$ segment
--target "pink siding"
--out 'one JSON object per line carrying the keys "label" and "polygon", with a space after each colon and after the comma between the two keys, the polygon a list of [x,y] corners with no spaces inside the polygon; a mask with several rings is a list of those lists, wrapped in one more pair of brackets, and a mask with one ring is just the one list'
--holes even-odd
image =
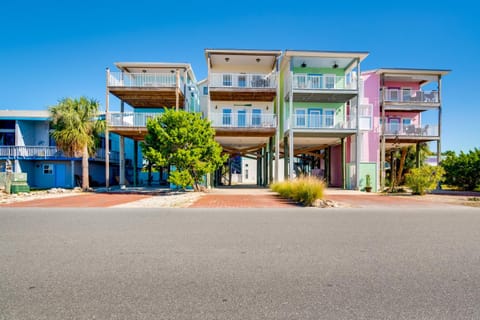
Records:
{"label": "pink siding", "polygon": [[331,148],[331,162],[330,167],[331,171],[330,176],[331,181],[330,182],[332,186],[341,187],[342,185],[341,168],[342,164],[341,153],[341,147],[342,146],[338,145]]}
{"label": "pink siding", "polygon": [[362,155],[361,162],[379,162],[379,135],[380,101],[379,103],[380,95],[380,77],[373,72],[362,73],[364,93],[362,104],[371,104],[373,109],[372,112],[373,119],[372,124],[372,130],[365,134],[361,143],[362,149]]}
{"label": "pink siding", "polygon": [[398,88],[402,88],[407,87],[405,88],[410,88],[413,90],[420,90],[420,86],[419,83],[405,82],[386,81],[384,85],[387,88],[392,88],[390,87]]}

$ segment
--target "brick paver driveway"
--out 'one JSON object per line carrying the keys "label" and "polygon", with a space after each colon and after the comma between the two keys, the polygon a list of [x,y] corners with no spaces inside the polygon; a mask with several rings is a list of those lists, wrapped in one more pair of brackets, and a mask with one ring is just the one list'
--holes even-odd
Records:
{"label": "brick paver driveway", "polygon": [[0,205],[0,207],[68,207],[73,208],[96,207],[108,207],[124,203],[140,200],[150,196],[149,195],[131,194],[118,194],[96,193],[80,193],[82,194],[58,197],[17,202]]}

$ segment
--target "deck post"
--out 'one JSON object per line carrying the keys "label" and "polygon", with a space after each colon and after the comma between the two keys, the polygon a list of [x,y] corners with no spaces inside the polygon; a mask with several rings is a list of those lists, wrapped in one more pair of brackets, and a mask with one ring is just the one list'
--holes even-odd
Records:
{"label": "deck post", "polygon": [[106,89],[105,122],[105,170],[106,188],[108,191],[110,177],[109,172],[110,168],[109,167],[109,84],[110,72],[109,68],[106,68]]}

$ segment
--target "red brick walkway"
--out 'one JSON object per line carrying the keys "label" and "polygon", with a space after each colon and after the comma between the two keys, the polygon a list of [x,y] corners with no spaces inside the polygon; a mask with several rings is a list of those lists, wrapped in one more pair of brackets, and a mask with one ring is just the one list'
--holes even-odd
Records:
{"label": "red brick walkway", "polygon": [[90,207],[107,207],[139,200],[149,197],[149,195],[129,194],[117,194],[95,193],[86,193],[84,194],[42,199],[15,202],[7,204],[1,204],[0,207],[73,207],[77,208]]}

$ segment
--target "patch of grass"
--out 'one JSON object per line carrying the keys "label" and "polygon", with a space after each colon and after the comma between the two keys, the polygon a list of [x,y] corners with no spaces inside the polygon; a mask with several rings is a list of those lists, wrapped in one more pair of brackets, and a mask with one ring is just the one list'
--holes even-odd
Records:
{"label": "patch of grass", "polygon": [[468,198],[468,201],[480,202],[480,197],[470,197],[472,198]]}
{"label": "patch of grass", "polygon": [[305,177],[305,176],[293,180],[289,180],[275,183],[271,184],[270,187],[273,191],[278,193],[282,197],[291,199],[304,205],[305,206],[310,206],[318,199],[322,199],[325,187],[325,183],[321,180],[317,178],[313,177]]}

